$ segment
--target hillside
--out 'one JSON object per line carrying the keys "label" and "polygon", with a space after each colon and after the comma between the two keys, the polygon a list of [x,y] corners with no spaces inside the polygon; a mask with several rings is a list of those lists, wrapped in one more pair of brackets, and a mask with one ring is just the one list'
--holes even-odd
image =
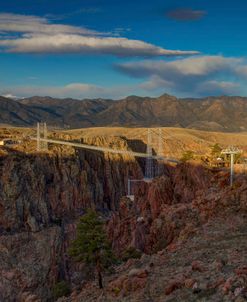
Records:
{"label": "hillside", "polygon": [[[180,159],[186,151],[191,150],[193,151],[197,158],[204,157],[211,153],[211,147],[216,144],[219,144],[222,148],[226,148],[231,145],[236,146],[244,152],[245,157],[247,153],[247,132],[230,133],[222,132],[214,132],[191,129],[167,127],[165,128],[141,128],[119,127],[94,127],[77,129],[63,130],[54,129],[48,127],[48,133],[49,137],[64,140],[71,140],[90,142],[99,138],[103,140],[111,140],[126,139],[131,149],[138,152],[146,152],[147,137],[148,129],[151,129],[152,137],[152,147],[154,152],[157,153],[159,146],[159,129],[161,129],[162,144],[163,154],[169,157]],[[12,127],[1,126],[0,131],[0,137],[5,138],[10,138],[18,139],[23,138],[24,140],[22,144],[16,146],[17,150],[28,152],[36,150],[36,143],[25,139],[31,136],[36,136],[36,128]]]}
{"label": "hillside", "polygon": [[25,126],[32,125],[39,120],[40,117],[37,115],[33,109],[21,104],[21,103],[0,96],[0,123],[3,124],[8,124]]}
{"label": "hillside", "polygon": [[[162,128],[162,139],[163,151],[166,155],[178,158],[180,158],[185,151],[192,150],[199,155],[204,155],[210,152],[212,146],[217,143],[224,148],[230,145],[237,146],[244,151],[247,152],[247,132],[235,133],[227,133],[207,131],[171,127]],[[139,142],[143,142],[146,147],[148,128],[139,128],[117,127],[98,127],[96,128],[79,129],[67,130],[63,132],[74,138],[89,138],[94,136],[117,137],[126,137],[129,141],[136,142],[137,146],[133,147],[138,151],[143,151],[138,143]],[[158,128],[151,128],[152,136],[152,147],[156,153],[158,150],[159,133]]]}
{"label": "hillside", "polygon": [[188,128],[212,131],[232,132],[247,131],[247,98],[235,97],[212,97],[201,99],[179,99],[175,97],[167,95],[163,95],[157,98],[130,96],[124,99],[115,101],[111,100],[98,99],[92,100],[56,99],[49,97],[33,97],[15,101],[1,97],[0,102],[0,124],[8,124],[22,126],[33,125],[38,121],[45,121],[50,125],[68,128],[115,126],[146,127],[175,127]]}

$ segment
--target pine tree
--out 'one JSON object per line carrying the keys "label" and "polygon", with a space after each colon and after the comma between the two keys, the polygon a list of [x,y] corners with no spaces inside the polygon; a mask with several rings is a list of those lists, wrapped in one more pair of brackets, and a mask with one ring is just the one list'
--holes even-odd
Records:
{"label": "pine tree", "polygon": [[217,157],[221,156],[221,153],[222,149],[218,143],[214,144],[211,148],[211,156],[213,157]]}
{"label": "pine tree", "polygon": [[103,227],[103,222],[99,218],[96,212],[89,210],[85,215],[81,217],[77,227],[77,237],[72,243],[69,253],[76,261],[82,261],[92,265],[96,269],[98,278],[98,283],[100,288],[103,288],[103,279],[102,274],[104,269],[111,264],[113,258],[111,249],[109,244],[107,240],[106,233]]}

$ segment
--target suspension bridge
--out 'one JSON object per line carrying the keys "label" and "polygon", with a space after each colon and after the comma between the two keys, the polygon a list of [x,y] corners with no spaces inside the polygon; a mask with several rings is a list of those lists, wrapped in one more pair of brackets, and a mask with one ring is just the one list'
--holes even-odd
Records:
{"label": "suspension bridge", "polygon": [[[128,178],[127,195],[129,198],[133,199],[135,195],[132,195],[132,184],[144,181],[147,182],[151,182],[154,177],[162,175],[163,171],[164,163],[170,163],[177,164],[180,162],[176,159],[164,156],[164,147],[163,149],[164,138],[162,135],[162,129],[159,129],[157,133],[151,129],[148,129],[147,138],[147,142],[146,153],[139,152],[128,150],[115,149],[107,147],[92,145],[81,143],[71,141],[59,140],[48,138],[48,134],[47,127],[46,123],[37,123],[37,136],[30,139],[37,141],[37,152],[48,151],[48,144],[52,144],[68,146],[72,147],[85,149],[91,151],[99,151],[104,153],[108,153],[133,156],[131,157],[144,158],[145,160],[145,173],[143,179],[132,179]],[[154,154],[152,145],[154,144],[154,138],[158,141],[157,154]]]}
{"label": "suspension bridge", "polygon": [[[46,123],[37,123],[37,136],[30,139],[37,141],[37,151],[39,152],[48,150],[48,144],[52,144],[68,146],[72,147],[85,149],[90,151],[99,151],[103,153],[109,153],[132,156],[132,157],[143,158],[145,159],[145,171],[143,179],[136,179],[128,178],[127,189],[127,195],[130,199],[134,200],[134,196],[132,193],[134,184],[145,181],[146,182],[151,182],[154,177],[164,175],[164,163],[170,163],[177,164],[181,162],[174,158],[164,156],[164,144],[166,140],[166,133],[164,133],[163,129],[153,130],[155,129],[148,129],[147,137],[146,152],[138,152],[130,150],[123,150],[100,146],[92,145],[71,141],[63,140],[59,140],[48,138],[48,134],[47,127]],[[232,151],[227,149],[222,151],[222,153],[231,155],[231,175],[230,180],[231,186],[233,183],[233,165],[234,167],[233,159],[235,154],[240,153],[240,150],[236,150]],[[156,146],[157,154],[154,154],[153,147],[157,142]]]}
{"label": "suspension bridge", "polygon": [[147,152],[145,153],[128,150],[122,150],[105,147],[74,142],[73,141],[57,140],[48,138],[47,126],[46,123],[37,123],[37,137],[33,137],[30,139],[37,141],[37,150],[38,152],[42,151],[46,151],[48,148],[48,143],[54,144],[63,145],[79,148],[95,151],[100,151],[104,153],[125,154],[135,157],[146,158],[147,160],[146,174],[153,175],[152,160],[161,160],[165,162],[179,163],[179,161],[173,158],[163,156],[161,153],[161,141],[157,156],[153,154],[153,150],[151,146],[151,132],[149,128],[148,133],[148,137]]}

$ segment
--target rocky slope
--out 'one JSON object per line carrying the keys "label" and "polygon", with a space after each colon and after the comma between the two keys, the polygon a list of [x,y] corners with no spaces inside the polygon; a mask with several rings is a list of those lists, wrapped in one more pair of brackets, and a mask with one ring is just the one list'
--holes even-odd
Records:
{"label": "rocky slope", "polygon": [[[165,176],[156,179],[151,183],[146,183],[136,186],[135,191],[135,200],[133,203],[128,199],[121,199],[119,211],[113,215],[108,225],[108,231],[115,250],[120,254],[128,247],[134,247],[148,254],[153,253],[167,246],[176,240],[193,232],[196,228],[204,223],[211,217],[215,215],[220,211],[232,210],[235,206],[244,211],[246,210],[247,194],[247,188],[246,177],[240,175],[235,184],[237,188],[234,190],[229,189],[229,173],[225,172],[217,172],[214,176],[214,173],[200,166],[195,166],[188,164],[182,164],[174,168],[168,169]],[[121,236],[121,240],[117,239]]]}
{"label": "rocky slope", "polygon": [[0,124],[6,124],[19,125],[23,126],[32,125],[39,120],[39,117],[32,109],[25,106],[13,100],[6,98],[0,96]]}
{"label": "rocky slope", "polygon": [[246,256],[247,258],[246,229],[246,218],[238,214],[231,213],[231,224],[226,223],[226,217],[221,217],[210,220],[201,227],[197,229],[194,235],[183,241],[180,240],[177,245],[170,245],[165,249],[156,254],[148,255],[144,254],[140,259],[131,259],[126,263],[117,268],[115,274],[106,278],[106,286],[103,291],[98,289],[95,282],[87,283],[83,286],[81,291],[74,290],[69,298],[61,298],[58,302],[81,302],[85,301],[110,302],[116,301],[131,302],[150,302],[148,301],[167,302],[187,301],[190,302],[220,302],[224,301],[239,302],[243,302],[247,300],[247,290],[246,285],[247,279]]}
{"label": "rocky slope", "polygon": [[246,229],[247,199],[247,181],[246,177],[239,175],[235,184],[235,188],[231,189],[226,185],[229,175],[223,174],[211,175],[199,167],[180,166],[174,171],[170,171],[170,177],[166,176],[156,180],[151,184],[144,184],[136,193],[137,197],[134,203],[127,199],[122,199],[119,212],[113,215],[108,225],[109,235],[118,254],[122,253],[127,247],[134,247],[144,252],[140,259],[131,259],[117,268],[115,274],[106,277],[106,288],[101,292],[94,282],[84,284],[81,290],[74,290],[72,294],[68,299],[64,298],[58,301],[127,301],[175,301],[247,301],[247,295]]}
{"label": "rocky slope", "polygon": [[[232,132],[246,131],[247,113],[247,103],[246,98],[236,97],[211,97],[203,99],[179,99],[175,97],[167,95],[163,95],[157,98],[130,96],[124,99],[115,101],[102,99],[90,100],[56,99],[48,97],[33,97],[17,101],[9,100],[11,105],[8,112],[6,112],[6,98],[0,98],[0,123],[25,126],[26,125],[33,125],[39,121],[45,121],[53,126],[77,128],[98,126],[111,126],[152,127],[156,126],[190,128],[205,130]],[[18,114],[16,109],[13,107],[18,107]]]}

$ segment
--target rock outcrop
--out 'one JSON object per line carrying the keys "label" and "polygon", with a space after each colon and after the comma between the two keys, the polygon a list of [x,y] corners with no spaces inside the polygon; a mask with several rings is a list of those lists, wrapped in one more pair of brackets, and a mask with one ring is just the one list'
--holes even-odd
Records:
{"label": "rock outcrop", "polygon": [[247,300],[247,288],[246,283],[247,279],[246,260],[247,255],[246,226],[246,218],[241,215],[232,213],[231,219],[234,229],[224,217],[215,217],[197,229],[196,233],[182,243],[168,247],[156,254],[148,255],[144,255],[139,259],[131,259],[126,263],[118,267],[116,273],[106,278],[106,286],[103,291],[98,289],[95,282],[91,282],[84,285],[79,292],[74,291],[73,295],[68,298],[61,298],[58,302],[76,302],[87,301],[110,302],[116,301],[127,302],[155,301],[159,302],[172,301],[208,301],[212,302],[231,301],[243,302]]}
{"label": "rock outcrop", "polygon": [[[94,152],[81,151],[68,148],[54,148],[49,153],[29,154],[13,151],[9,151],[8,155],[0,157],[0,301],[22,301],[22,296],[34,295],[42,301],[48,301],[51,296],[51,289],[60,278],[74,281],[78,277],[77,268],[72,265],[68,265],[68,260],[66,256],[66,250],[70,241],[75,235],[75,224],[79,216],[89,207],[99,210],[107,216],[110,211],[117,210],[119,198],[126,194],[127,182],[127,175],[131,174],[138,178],[142,173],[141,168],[134,158],[128,156],[110,155]],[[119,139],[114,141],[98,138],[96,144],[119,144],[123,149],[128,147],[125,139]]]}
{"label": "rock outcrop", "polygon": [[141,251],[149,254],[158,251],[179,239],[185,239],[189,236],[194,233],[197,227],[206,223],[208,219],[220,213],[226,213],[231,210],[240,211],[246,211],[247,199],[247,186],[246,177],[240,175],[235,183],[235,188],[230,188],[228,184],[229,173],[215,173],[200,166],[195,166],[187,164],[182,164],[175,168],[170,168],[165,176],[156,179],[150,183],[141,183],[136,189],[135,201],[133,202],[127,198],[122,198],[120,204],[119,210],[113,214],[108,224],[109,237],[113,244],[114,249],[119,255],[123,254],[126,249],[133,247]]}
{"label": "rock outcrop", "polygon": [[116,268],[115,273],[106,277],[106,286],[103,291],[98,289],[95,282],[88,282],[78,291],[74,291],[72,297],[59,299],[60,302],[96,301],[100,302],[123,301],[213,301],[247,301],[247,265],[246,261],[247,253],[246,229],[247,201],[247,177],[241,174],[236,177],[234,187],[222,186],[227,182],[229,177],[228,173],[213,173],[200,167],[182,166],[171,169],[166,176],[156,179],[151,183],[145,183],[136,190],[136,200],[133,202],[126,198],[121,201],[119,211],[113,215],[108,224],[109,235],[118,254],[122,255],[125,249],[130,247],[140,249],[143,253],[140,259],[131,259]]}

